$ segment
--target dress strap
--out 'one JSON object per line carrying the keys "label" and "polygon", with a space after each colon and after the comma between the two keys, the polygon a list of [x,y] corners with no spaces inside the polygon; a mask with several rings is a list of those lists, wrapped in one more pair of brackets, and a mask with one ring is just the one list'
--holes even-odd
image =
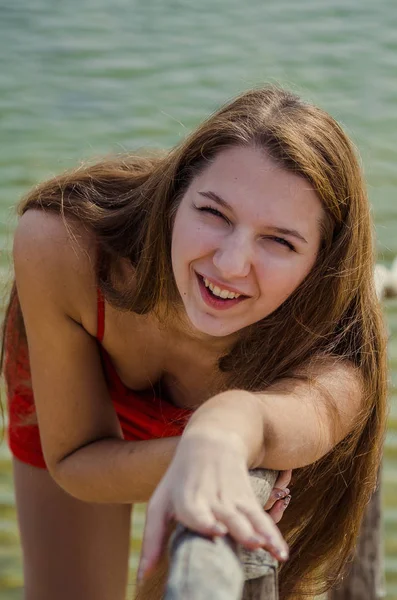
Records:
{"label": "dress strap", "polygon": [[104,297],[99,287],[97,287],[97,330],[96,339],[100,342],[104,341],[103,340],[105,328],[105,304]]}

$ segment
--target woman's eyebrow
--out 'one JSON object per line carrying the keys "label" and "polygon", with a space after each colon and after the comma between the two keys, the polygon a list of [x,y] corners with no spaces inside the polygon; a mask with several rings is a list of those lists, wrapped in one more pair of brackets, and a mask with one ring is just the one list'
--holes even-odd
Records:
{"label": "woman's eyebrow", "polygon": [[[212,200],[220,206],[232,212],[234,212],[230,204],[213,191],[199,191],[198,193],[202,196]],[[269,229],[273,232],[285,235],[289,235],[294,237],[298,239],[307,244],[307,241],[297,230],[272,226],[269,226],[265,229]]]}
{"label": "woman's eyebrow", "polygon": [[233,210],[229,203],[228,203],[216,193],[211,191],[199,191],[198,193],[202,196],[210,199],[217,203],[219,205],[233,212]]}

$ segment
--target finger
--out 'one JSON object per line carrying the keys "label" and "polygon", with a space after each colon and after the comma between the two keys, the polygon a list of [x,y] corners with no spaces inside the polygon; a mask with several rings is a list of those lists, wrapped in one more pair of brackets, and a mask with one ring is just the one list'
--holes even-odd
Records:
{"label": "finger", "polygon": [[149,503],[146,515],[146,518],[142,542],[140,559],[137,574],[138,581],[142,580],[156,565],[162,553],[169,519],[167,517],[166,511]]}
{"label": "finger", "polygon": [[216,536],[225,535],[228,531],[227,527],[219,521],[211,510],[206,504],[189,502],[190,504],[177,507],[175,511],[175,519],[186,527],[207,536]]}
{"label": "finger", "polygon": [[282,500],[278,500],[268,512],[268,514],[276,524],[281,520],[285,510],[286,510],[291,499],[291,495],[289,495]]}
{"label": "finger", "polygon": [[287,496],[289,495],[290,491],[288,488],[284,489],[277,488],[275,487],[272,491],[268,500],[263,509],[269,511],[274,505],[277,501],[283,499]]}
{"label": "finger", "polygon": [[280,471],[274,486],[276,488],[284,489],[288,487],[291,481],[292,475],[292,470],[283,470],[285,471]]}
{"label": "finger", "polygon": [[288,547],[279,530],[268,513],[265,512],[258,507],[245,505],[243,506],[239,506],[239,510],[246,515],[255,531],[263,540],[261,546],[267,549],[278,560],[284,562],[288,557]]}
{"label": "finger", "polygon": [[[239,543],[250,549],[258,548],[263,544],[264,540],[262,536],[257,533],[251,523],[249,518],[235,506],[222,503],[220,503],[212,507],[213,512],[218,521],[222,523],[227,529],[230,535]],[[261,510],[258,505],[258,510]]]}

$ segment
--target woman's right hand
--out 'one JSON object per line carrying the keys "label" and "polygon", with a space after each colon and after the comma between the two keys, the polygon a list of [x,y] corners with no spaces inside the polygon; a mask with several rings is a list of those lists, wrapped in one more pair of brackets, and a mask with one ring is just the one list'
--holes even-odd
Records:
{"label": "woman's right hand", "polygon": [[288,556],[288,548],[272,517],[260,505],[251,486],[244,449],[238,436],[205,433],[192,435],[189,433],[183,436],[170,466],[149,502],[142,548],[139,579],[154,568],[163,550],[170,521],[176,520],[192,530],[208,536],[222,536],[228,534],[248,549],[265,548],[278,560],[285,561]]}

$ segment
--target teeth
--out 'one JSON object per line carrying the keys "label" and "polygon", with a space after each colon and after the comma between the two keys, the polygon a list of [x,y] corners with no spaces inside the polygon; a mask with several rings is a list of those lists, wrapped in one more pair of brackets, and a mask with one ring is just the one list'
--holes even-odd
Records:
{"label": "teeth", "polygon": [[241,294],[236,293],[228,290],[219,288],[218,286],[214,286],[207,278],[204,278],[204,280],[205,286],[209,288],[213,294],[224,299],[229,298],[227,299],[231,299],[238,298]]}

